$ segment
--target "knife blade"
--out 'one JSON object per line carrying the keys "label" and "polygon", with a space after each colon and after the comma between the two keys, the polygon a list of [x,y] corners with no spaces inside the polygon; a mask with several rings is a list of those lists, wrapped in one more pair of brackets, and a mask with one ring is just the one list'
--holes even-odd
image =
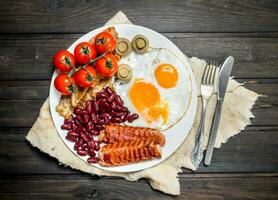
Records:
{"label": "knife blade", "polygon": [[234,58],[230,55],[225,61],[222,66],[219,73],[218,83],[217,92],[217,101],[216,105],[212,124],[210,133],[208,146],[206,152],[204,163],[207,167],[208,166],[210,165],[214,147],[218,129],[219,124],[221,116],[222,106],[223,104],[226,91],[234,61]]}

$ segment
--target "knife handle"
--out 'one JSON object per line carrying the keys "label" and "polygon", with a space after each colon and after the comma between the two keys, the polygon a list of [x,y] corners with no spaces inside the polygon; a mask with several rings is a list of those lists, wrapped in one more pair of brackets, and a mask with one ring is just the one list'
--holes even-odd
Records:
{"label": "knife handle", "polygon": [[210,165],[212,156],[215,143],[218,129],[219,124],[221,116],[221,112],[223,103],[223,100],[217,100],[217,105],[216,103],[215,111],[214,115],[211,129],[210,133],[208,146],[206,152],[204,163],[207,167],[208,166]]}

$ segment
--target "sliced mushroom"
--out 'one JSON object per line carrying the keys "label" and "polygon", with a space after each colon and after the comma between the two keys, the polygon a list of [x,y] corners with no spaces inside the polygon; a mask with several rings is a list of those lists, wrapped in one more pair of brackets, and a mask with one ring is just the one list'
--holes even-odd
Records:
{"label": "sliced mushroom", "polygon": [[131,80],[132,76],[132,70],[130,66],[126,64],[123,64],[119,65],[119,67],[117,73],[117,77],[121,80],[126,81],[124,82],[129,82]]}
{"label": "sliced mushroom", "polygon": [[124,56],[128,55],[131,51],[132,50],[131,43],[128,39],[124,38],[119,38],[118,40],[117,38],[116,53],[116,54],[120,56]]}
{"label": "sliced mushroom", "polygon": [[137,35],[133,38],[132,43],[132,47],[135,52],[140,54],[144,53],[148,50],[149,46],[149,41],[145,36],[141,35]]}

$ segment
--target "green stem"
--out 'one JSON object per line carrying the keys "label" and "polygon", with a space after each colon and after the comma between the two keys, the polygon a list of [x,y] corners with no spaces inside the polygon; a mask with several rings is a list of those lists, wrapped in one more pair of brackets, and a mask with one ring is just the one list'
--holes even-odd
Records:
{"label": "green stem", "polygon": [[87,64],[79,66],[80,67],[76,68],[72,65],[70,66],[73,68],[68,74],[69,77],[73,75],[78,71],[81,69],[83,69],[89,65],[93,63],[106,55],[108,52],[106,52],[102,54],[94,59],[90,60]]}
{"label": "green stem", "polygon": [[86,68],[86,66],[91,64],[98,60],[99,59],[105,56],[108,52],[106,52],[104,53],[92,60],[90,60],[88,64],[84,65]]}

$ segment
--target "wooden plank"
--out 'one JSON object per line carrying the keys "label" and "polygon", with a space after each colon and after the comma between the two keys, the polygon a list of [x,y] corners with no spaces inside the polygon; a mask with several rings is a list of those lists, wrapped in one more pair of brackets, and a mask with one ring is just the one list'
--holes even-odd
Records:
{"label": "wooden plank", "polygon": [[172,1],[164,1],[166,0],[154,1],[145,0],[139,1],[114,1],[110,0],[106,1],[69,1],[57,2],[26,0],[22,1],[11,0],[9,1],[0,1],[0,14],[1,12],[0,26],[5,28],[1,29],[1,33],[20,32],[30,33],[69,32],[74,33],[87,32],[102,25],[118,11],[121,10],[136,24],[149,27],[160,32],[245,32],[278,31],[278,23],[276,19],[278,18],[277,8],[278,6],[276,0],[261,1],[243,0],[245,1],[229,2],[207,1],[203,0],[183,1],[176,0]]}
{"label": "wooden plank", "polygon": [[[212,163],[210,167],[200,166],[197,173],[242,172],[278,172],[278,154],[277,150],[278,144],[277,131],[278,133],[278,126],[273,127],[250,127],[239,135],[233,137],[219,149],[215,150]],[[24,139],[29,129],[25,128],[2,128],[0,131],[0,175],[17,174],[81,174],[81,173],[68,167],[58,164],[57,160],[41,152],[36,148],[34,148]],[[184,170],[185,173],[191,173],[191,170]]]}
{"label": "wooden plank", "polygon": [[196,175],[182,176],[180,180],[181,186],[181,195],[177,197],[167,195],[157,191],[152,190],[145,180],[141,180],[136,182],[129,182],[123,179],[109,178],[104,178],[92,180],[90,176],[30,176],[8,177],[0,180],[0,195],[1,199],[73,199],[126,199],[124,200],[147,199],[153,200],[158,199],[200,199],[204,200],[211,199],[223,199],[227,200],[246,199],[278,199],[278,194],[277,189],[278,183],[277,174],[223,174],[219,175],[212,174],[210,175]]}
{"label": "wooden plank", "polygon": [[50,81],[46,80],[48,81],[0,81],[0,99],[3,100],[30,100],[45,100],[49,95],[49,91]]}
{"label": "wooden plank", "polygon": [[[231,55],[235,57],[235,65],[232,74],[239,78],[278,78],[278,59],[277,55],[278,41],[278,37],[265,37],[260,35],[249,38],[244,34],[234,34],[230,35],[224,34],[198,34],[183,34],[179,33],[177,34],[165,34],[171,40],[189,57],[194,56],[205,59],[213,59],[221,62],[226,56]],[[2,64],[0,70],[0,80],[42,80],[50,79],[53,72],[52,57],[57,50],[66,48],[82,35],[78,34],[40,34],[0,35],[0,46],[6,47],[0,49],[0,60]]]}

